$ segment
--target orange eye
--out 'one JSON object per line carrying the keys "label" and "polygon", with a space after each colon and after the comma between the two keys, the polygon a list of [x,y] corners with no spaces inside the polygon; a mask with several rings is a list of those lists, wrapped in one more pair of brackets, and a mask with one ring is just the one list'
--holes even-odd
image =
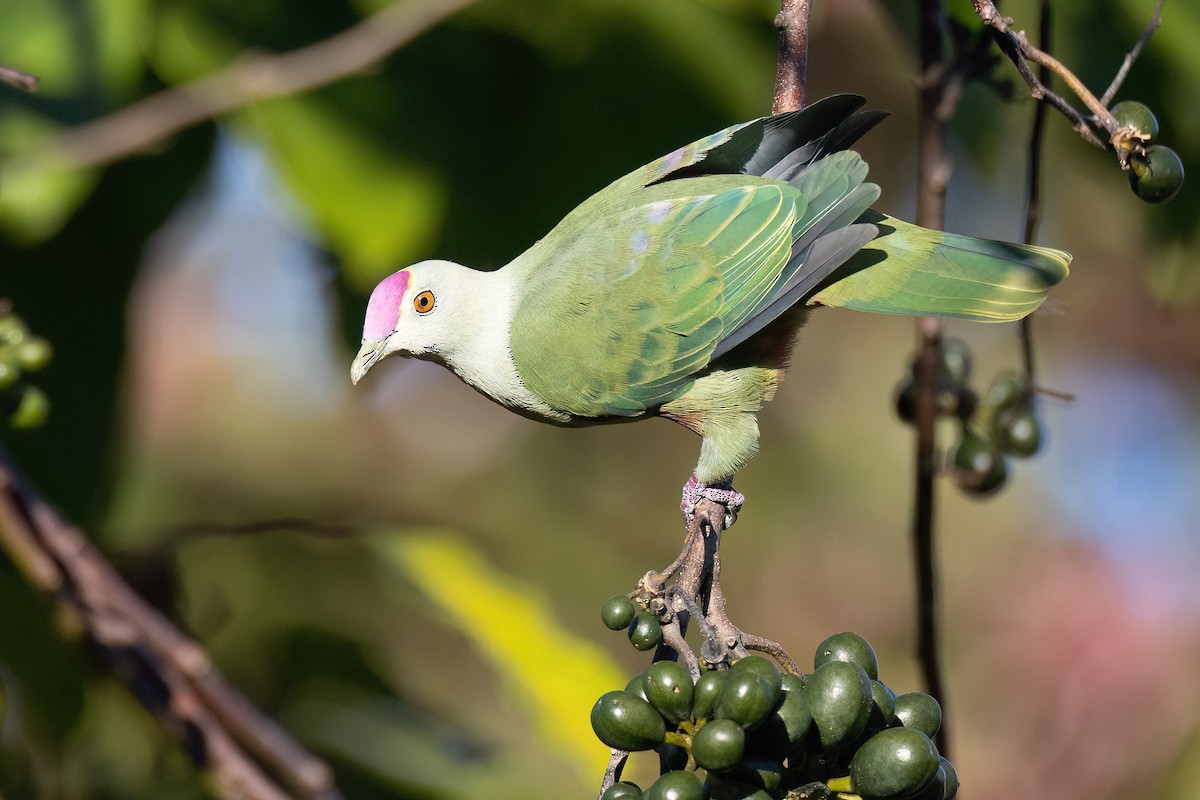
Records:
{"label": "orange eye", "polygon": [[416,312],[420,314],[426,314],[433,310],[435,303],[435,297],[432,291],[426,290],[416,295],[413,300],[413,306]]}

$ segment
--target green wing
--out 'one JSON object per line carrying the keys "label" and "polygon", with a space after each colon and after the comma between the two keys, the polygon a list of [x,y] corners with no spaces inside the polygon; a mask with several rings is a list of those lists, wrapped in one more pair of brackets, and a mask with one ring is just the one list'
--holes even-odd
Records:
{"label": "green wing", "polygon": [[528,388],[552,407],[578,417],[635,416],[678,396],[708,364],[719,342],[769,296],[789,258],[794,227],[804,199],[784,185],[770,182],[726,188],[731,179],[699,178],[685,184],[689,190],[719,189],[713,193],[660,199],[635,207],[613,219],[600,219],[566,243],[543,240],[555,268],[529,272],[528,290],[514,317],[510,343],[518,372]]}
{"label": "green wing", "polygon": [[1071,256],[1060,250],[980,239],[925,229],[875,212],[867,212],[861,219],[876,224],[881,234],[850,259],[811,296],[812,303],[878,313],[951,317],[980,321],[1013,321],[1028,315],[1042,303],[1049,289],[1066,277]]}

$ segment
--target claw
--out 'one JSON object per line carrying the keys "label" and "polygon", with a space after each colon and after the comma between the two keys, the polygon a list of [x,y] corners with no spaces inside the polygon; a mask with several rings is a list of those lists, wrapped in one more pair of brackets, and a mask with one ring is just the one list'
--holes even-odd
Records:
{"label": "claw", "polygon": [[725,507],[724,528],[727,529],[733,525],[736,520],[738,511],[745,501],[745,496],[733,489],[731,481],[726,481],[710,485],[702,484],[693,473],[684,485],[681,502],[681,510],[689,522],[694,514],[696,505],[702,498],[710,500]]}

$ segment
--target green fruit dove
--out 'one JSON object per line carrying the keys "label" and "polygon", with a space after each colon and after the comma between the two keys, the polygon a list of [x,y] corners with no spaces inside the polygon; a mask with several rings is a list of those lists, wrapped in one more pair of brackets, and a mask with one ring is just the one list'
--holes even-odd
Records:
{"label": "green fruit dove", "polygon": [[386,277],[368,301],[361,348],[350,370],[355,384],[381,359],[398,354],[442,363],[479,392],[523,415],[569,427],[665,416],[702,436],[698,465],[685,486],[682,507],[689,516],[702,496],[724,505],[730,522],[744,498],[732,489],[732,478],[757,451],[759,434],[755,413],[775,394],[795,334],[815,305],[885,313],[1011,322],[1031,313],[1066,274],[1071,256],[1059,250],[992,241],[928,230],[870,210],[881,190],[865,180],[868,166],[850,146],[887,114],[861,110],[863,98],[838,94],[797,111],[739,124],[687,145],[613,182],[567,215],[553,230],[506,266],[487,273],[446,261],[423,261]]}

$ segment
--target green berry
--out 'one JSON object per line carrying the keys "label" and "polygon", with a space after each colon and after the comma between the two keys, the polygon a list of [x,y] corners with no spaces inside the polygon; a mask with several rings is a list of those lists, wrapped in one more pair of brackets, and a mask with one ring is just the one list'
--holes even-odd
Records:
{"label": "green berry", "polygon": [[1003,450],[1011,455],[1022,458],[1032,456],[1040,450],[1042,437],[1041,426],[1033,403],[1030,402],[1014,414],[1002,417],[999,439]]}
{"label": "green berry", "polygon": [[942,778],[944,787],[943,796],[943,800],[951,800],[956,794],[959,787],[959,778],[956,770],[948,759],[939,755],[939,772]]}
{"label": "green berry", "polygon": [[782,780],[782,763],[777,760],[748,756],[722,776],[733,782],[771,793],[778,788]]}
{"label": "green berry", "polygon": [[612,631],[628,628],[636,615],[637,608],[634,602],[626,595],[615,595],[607,599],[601,609],[601,618],[604,625]]}
{"label": "green berry", "polygon": [[900,420],[909,424],[915,423],[916,417],[916,383],[911,377],[907,377],[898,385],[894,400],[896,413]]}
{"label": "green berry", "polygon": [[761,788],[743,783],[720,775],[710,773],[705,784],[709,800],[773,800],[771,794]]}
{"label": "green berry", "polygon": [[764,720],[774,707],[779,697],[779,692],[766,680],[751,670],[743,670],[737,673],[731,670],[725,686],[717,701],[714,715],[718,719],[730,719],[745,728],[752,728]]}
{"label": "green berry", "polygon": [[711,670],[702,673],[694,686],[693,708],[692,712],[695,719],[700,720],[709,718],[715,709],[718,700],[724,688],[729,672],[725,670]]}
{"label": "green berry", "polygon": [[697,765],[705,769],[718,772],[728,770],[741,761],[745,750],[746,736],[743,728],[731,719],[716,719],[707,723],[696,732],[692,744],[692,753]]}
{"label": "green berry", "polygon": [[852,632],[841,632],[828,637],[818,645],[814,657],[814,670],[832,661],[840,661],[858,664],[866,673],[871,680],[878,679],[878,659],[873,647],[862,637]]}
{"label": "green berry", "polygon": [[895,716],[897,721],[906,728],[917,730],[932,738],[941,727],[942,711],[939,703],[935,698],[925,692],[912,692],[897,696],[895,702]]}
{"label": "green berry", "polygon": [[939,767],[938,753],[929,737],[919,731],[906,728],[892,728],[877,733],[862,744],[851,760],[849,767],[852,790],[859,795],[877,800],[897,800],[910,797],[920,791],[935,777]]}
{"label": "green berry", "polygon": [[664,660],[652,664],[643,674],[642,683],[644,687],[647,699],[667,721],[677,724],[690,717],[692,713],[694,693],[694,686],[688,670],[677,662]]}
{"label": "green berry", "polygon": [[799,746],[812,728],[813,720],[809,707],[806,687],[797,675],[787,674],[782,677],[782,689],[781,698],[776,707],[753,732],[751,739],[755,749],[767,754],[782,756]]}
{"label": "green berry", "polygon": [[865,729],[872,709],[872,695],[871,680],[863,668],[856,663],[836,660],[825,663],[815,670],[809,680],[806,690],[809,707],[821,746],[826,750],[837,749],[854,742]]}
{"label": "green berry", "polygon": [[1184,166],[1178,154],[1170,148],[1160,145],[1153,145],[1145,149],[1144,154],[1132,154],[1129,163],[1128,176],[1131,188],[1137,196],[1148,203],[1159,203],[1167,201],[1176,195],[1182,187],[1184,179]]}
{"label": "green berry", "polygon": [[0,391],[11,387],[17,382],[20,376],[21,372],[19,364],[14,353],[10,356],[8,351],[12,348],[0,347]]}
{"label": "green berry", "polygon": [[630,751],[648,750],[662,743],[665,737],[666,729],[662,716],[646,701],[628,692],[617,690],[605,693],[593,707],[590,717],[592,726],[598,738],[606,745],[615,749]]}
{"label": "green berry", "polygon": [[633,676],[627,684],[624,690],[639,697],[647,702],[649,702],[644,683],[645,672],[641,672]]}
{"label": "green berry", "polygon": [[891,726],[895,719],[895,702],[897,694],[889,687],[877,680],[872,680],[872,709],[869,727],[883,728]]}
{"label": "green berry", "polygon": [[960,488],[969,493],[983,496],[998,490],[1007,480],[1007,465],[996,444],[973,433],[968,429],[964,429],[963,435],[955,451],[953,459],[953,474]]}
{"label": "green berry", "polygon": [[645,800],[703,800],[704,794],[703,787],[698,778],[691,772],[676,770],[672,770],[660,776],[644,793]]}
{"label": "green berry", "polygon": [[19,344],[28,334],[28,329],[23,320],[18,316],[14,314],[7,314],[0,317],[0,343]]}
{"label": "green berry", "polygon": [[941,349],[942,361],[942,377],[948,388],[955,388],[965,385],[971,374],[972,368],[972,362],[970,350],[966,342],[957,338],[951,337],[943,340]]}
{"label": "green berry", "polygon": [[661,624],[655,615],[645,610],[640,610],[636,614],[628,629],[628,636],[631,643],[638,650],[645,651],[655,648],[662,640]]}
{"label": "green berry", "polygon": [[17,407],[12,413],[9,418],[10,425],[16,429],[30,429],[40,426],[45,423],[49,415],[49,401],[44,392],[33,386],[25,386]]}
{"label": "green berry", "polygon": [[1111,107],[1110,112],[1122,128],[1132,128],[1147,142],[1153,140],[1159,134],[1159,124],[1153,112],[1145,105],[1136,101],[1122,101]]}
{"label": "green berry", "polygon": [[22,369],[28,372],[35,372],[44,368],[50,361],[53,355],[53,348],[45,338],[38,336],[28,336],[15,347],[16,357]]}
{"label": "green berry", "polygon": [[744,671],[750,671],[760,676],[769,684],[776,695],[782,690],[782,676],[775,664],[769,659],[760,656],[752,655],[734,662],[730,671],[732,675]]}
{"label": "green berry", "polygon": [[622,781],[622,782],[615,783],[608,788],[601,797],[601,800],[642,800],[643,794],[639,787],[635,783]]}
{"label": "green berry", "polygon": [[1024,384],[1015,372],[1007,370],[998,374],[993,380],[990,386],[984,403],[998,412],[1014,407],[1021,401],[1025,391]]}

